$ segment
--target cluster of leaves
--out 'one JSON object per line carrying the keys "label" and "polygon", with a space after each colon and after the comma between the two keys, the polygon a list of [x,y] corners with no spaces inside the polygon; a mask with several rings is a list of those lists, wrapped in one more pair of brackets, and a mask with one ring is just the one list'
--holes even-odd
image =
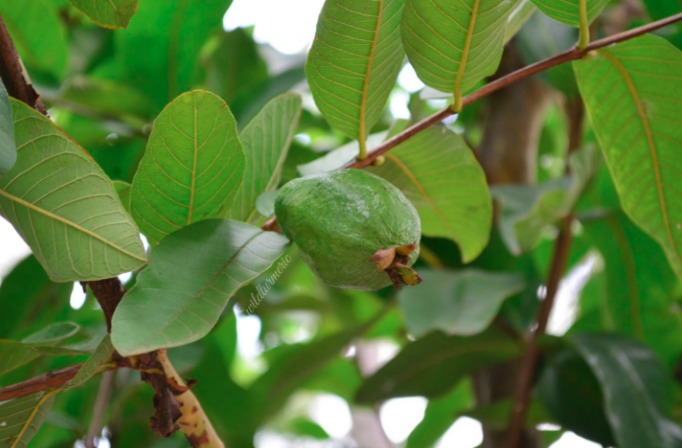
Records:
{"label": "cluster of leaves", "polygon": [[[297,437],[329,439],[325,431],[292,403],[323,391],[342,397],[351,406],[374,405],[392,397],[419,395],[430,399],[423,419],[410,435],[406,446],[432,446],[459,415],[472,415],[490,428],[504,428],[512,407],[509,399],[477,407],[470,379],[478,370],[517,359],[524,349],[519,337],[533,326],[557,223],[576,213],[569,268],[598,259],[580,296],[580,312],[567,335],[540,341],[544,356],[528,423],[553,422],[605,445],[675,447],[682,444],[679,400],[673,374],[682,350],[682,316],[676,308],[682,271],[682,202],[677,201],[676,169],[682,57],[679,31],[662,36],[646,35],[599,50],[569,67],[555,67],[543,79],[568,101],[583,101],[590,120],[579,151],[564,163],[566,124],[555,105],[543,128],[541,155],[559,164],[559,170],[537,167],[541,184],[490,187],[471,147],[480,139],[482,116],[461,109],[463,99],[497,70],[506,43],[514,36],[529,62],[573,45],[578,27],[584,40],[588,25],[603,15],[607,0],[530,1],[327,0],[319,18],[317,35],[305,64],[272,76],[248,30],[223,31],[221,19],[232,1],[128,0],[26,0],[0,3],[0,13],[53,117],[52,121],[0,90],[0,212],[28,242],[34,254],[19,264],[0,286],[0,385],[12,384],[46,370],[85,361],[78,375],[64,387],[0,404],[0,444],[68,446],[86,433],[98,382],[89,380],[106,364],[114,349],[125,357],[167,347],[178,369],[200,380],[194,391],[228,446],[251,446],[256,432],[267,426]],[[274,190],[294,176],[335,170],[406,129],[384,111],[406,57],[426,86],[451,99],[459,121],[427,128],[388,152],[382,164],[367,169],[397,185],[414,204],[422,220],[423,252],[417,267],[425,283],[397,294],[339,291],[319,283],[284,236],[259,229],[271,213]],[[111,436],[119,446],[153,446],[155,440],[146,427],[151,392],[131,378],[121,376],[106,417]],[[114,316],[110,337],[90,296],[79,311],[68,307],[69,282],[105,279],[136,270]],[[264,370],[253,366],[238,352],[234,304],[256,311],[261,324]],[[360,339],[388,339],[401,349],[393,359],[366,379],[345,349]],[[302,105],[300,94],[287,92],[305,78],[322,117]],[[652,1],[645,2],[653,19],[681,11],[682,6]],[[416,93],[409,102],[414,122],[433,106]],[[510,328],[504,333],[492,324],[497,315]],[[493,229],[493,196],[500,203]],[[148,258],[139,233],[151,244]],[[548,444],[562,431],[546,435]]]}

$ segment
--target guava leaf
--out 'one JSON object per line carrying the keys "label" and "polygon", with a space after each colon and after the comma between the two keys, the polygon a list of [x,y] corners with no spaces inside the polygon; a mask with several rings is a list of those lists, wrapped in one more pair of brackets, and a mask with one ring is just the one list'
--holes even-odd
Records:
{"label": "guava leaf", "polygon": [[143,232],[151,242],[156,243],[172,232],[200,220],[221,217],[230,207],[243,178],[245,166],[245,155],[237,133],[236,122],[227,105],[216,95],[203,91],[192,91],[179,96],[164,109],[154,122],[154,126],[144,155],[132,183],[131,208],[133,216]]}
{"label": "guava leaf", "polygon": [[0,81],[0,179],[2,179],[2,175],[8,171],[14,165],[17,156],[14,135],[13,121],[12,116],[12,111],[8,94],[1,80]]}
{"label": "guava leaf", "polygon": [[138,6],[139,0],[69,0],[71,4],[88,16],[92,21],[101,26],[109,29],[126,28],[131,19],[137,10]]}
{"label": "guava leaf", "polygon": [[285,250],[289,242],[285,237],[273,232],[263,232],[258,228],[241,222],[222,220],[205,220],[182,229],[168,236],[153,250],[149,267],[138,275],[136,284],[129,290],[116,310],[112,322],[112,343],[121,355],[128,356],[158,349],[183,345],[199,339],[208,333],[218,320],[230,297],[242,286],[269,268],[272,264]]}
{"label": "guava leaf", "polygon": [[545,14],[554,19],[564,24],[576,27],[580,26],[580,2],[585,1],[588,23],[591,23],[601,12],[609,2],[609,0],[563,0],[559,1],[555,0],[532,0],[535,5]]}
{"label": "guava leaf", "polygon": [[372,128],[379,119],[402,66],[404,56],[399,31],[403,0],[328,0],[324,5],[318,23],[316,36],[309,54],[306,70],[307,78],[317,106],[331,125],[353,139],[364,141]]}
{"label": "guava leaf", "polygon": [[440,332],[435,332],[413,342],[409,342],[394,358],[366,380],[357,393],[356,398],[360,403],[370,403],[392,397],[422,395],[431,398],[445,393],[465,376],[487,365],[511,359],[519,354],[520,348],[516,342],[501,334],[494,332],[487,332],[468,337],[454,336],[447,336]]}
{"label": "guava leaf", "polygon": [[637,448],[646,446],[666,448],[676,448],[682,446],[682,428],[670,417],[674,395],[674,386],[666,370],[654,353],[643,344],[615,334],[582,334],[571,337],[572,342],[595,374],[603,392],[607,417],[618,447],[627,448]]}
{"label": "guava leaf", "polygon": [[408,288],[404,288],[398,293],[397,300],[405,320],[406,327],[410,333],[418,337],[434,330],[441,330],[448,334],[469,335],[479,333],[485,329],[495,317],[505,299],[522,290],[524,286],[523,279],[516,274],[494,273],[471,269],[456,272],[450,271],[419,270],[419,273],[423,280],[421,284]]}
{"label": "guava leaf", "polygon": [[30,441],[35,435],[45,421],[47,414],[53,403],[55,394],[60,390],[58,388],[48,392],[43,392],[0,403],[0,446],[11,448],[22,448],[27,447]]}
{"label": "guava leaf", "polygon": [[50,74],[59,80],[64,77],[68,68],[68,54],[69,44],[66,28],[62,22],[54,5],[49,0],[23,0],[21,1],[0,1],[0,14],[15,44],[24,64],[30,69],[46,74]]}
{"label": "guava leaf", "polygon": [[422,225],[423,235],[451,238],[459,245],[464,263],[470,261],[479,255],[488,242],[492,221],[492,203],[484,172],[471,151],[461,137],[443,126],[435,126],[420,133],[393,149],[385,155],[385,163],[378,167],[369,168],[370,172],[385,178],[401,189],[418,211]]}
{"label": "guava leaf", "polygon": [[682,80],[682,52],[664,39],[650,34],[597,51],[596,57],[574,63],[580,90],[599,143],[617,189],[623,209],[633,221],[660,244],[676,274],[682,277],[682,206],[678,168],[682,162],[678,145],[682,138],[682,128],[679,116],[679,105],[682,101],[682,92],[679,87]]}
{"label": "guava leaf", "polygon": [[12,100],[18,156],[15,165],[0,181],[0,213],[9,220],[23,237],[52,280],[59,282],[103,279],[136,269],[145,264],[147,259],[136,225],[124,209],[109,179],[87,153],[46,118],[21,102]]}
{"label": "guava leaf", "polygon": [[101,366],[110,360],[114,350],[109,333],[104,337],[93,353],[87,361],[85,361],[75,376],[66,384],[62,388],[63,391],[71,388],[80,386],[86,382],[91,378],[98,373]]}
{"label": "guava leaf", "polygon": [[495,72],[501,58],[509,16],[519,1],[483,0],[433,0],[429,1],[415,0],[406,0],[401,27],[403,44],[409,60],[421,80],[428,86],[443,92],[453,93],[458,97],[468,92],[480,81]]}
{"label": "guava leaf", "polygon": [[[73,336],[79,331],[79,325],[68,322],[53,324],[31,335],[20,341],[0,339],[0,376],[22,366],[36,359],[45,354],[57,355],[64,354],[73,354],[73,351],[66,349],[63,352],[56,348],[60,343]],[[48,351],[42,349],[54,349]]]}
{"label": "guava leaf", "polygon": [[298,94],[288,93],[277,97],[269,102],[251,122],[241,131],[240,135],[246,158],[246,167],[242,184],[232,205],[231,218],[253,223],[259,218],[256,208],[257,199],[263,193],[276,189],[279,183],[284,162],[288,153],[288,149],[297,127],[301,111],[301,99]]}

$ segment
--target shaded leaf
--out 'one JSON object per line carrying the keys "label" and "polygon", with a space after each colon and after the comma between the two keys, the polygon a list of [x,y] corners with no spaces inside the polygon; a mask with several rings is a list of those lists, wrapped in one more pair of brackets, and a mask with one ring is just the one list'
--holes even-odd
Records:
{"label": "shaded leaf", "polygon": [[605,414],[602,390],[594,374],[585,361],[572,347],[560,351],[550,358],[543,369],[538,382],[537,391],[538,396],[553,418],[565,429],[606,446],[616,446],[613,435]]}
{"label": "shaded leaf", "polygon": [[597,137],[620,197],[622,207],[631,219],[661,245],[677,275],[682,277],[682,202],[680,196],[678,167],[681,161],[678,142],[682,141],[682,129],[679,118],[679,105],[682,100],[679,84],[682,79],[682,52],[660,37],[646,35],[599,51],[595,58],[574,63],[580,90]]}
{"label": "shaded leaf", "polygon": [[66,384],[61,388],[64,390],[75,387],[79,387],[99,372],[102,365],[111,360],[112,355],[114,352],[114,348],[109,334],[106,334],[94,352],[82,366],[74,377]]}
{"label": "shaded leaf", "polygon": [[508,23],[505,32],[504,41],[505,45],[520,31],[535,12],[536,8],[531,0],[519,0],[509,14],[508,19]]}
{"label": "shaded leaf", "polygon": [[259,218],[256,208],[257,199],[263,193],[276,189],[279,183],[284,162],[288,153],[288,149],[297,127],[301,111],[301,97],[294,93],[288,93],[277,97],[269,102],[253,120],[241,131],[240,135],[246,158],[246,166],[243,181],[232,205],[231,218],[252,223]]}
{"label": "shaded leaf", "polygon": [[[303,164],[297,166],[297,170],[301,176],[305,176],[324,173],[338,169],[355,158],[359,153],[359,144],[357,140],[345,144],[310,162]],[[369,151],[373,150],[387,139],[387,132],[381,132],[369,135],[366,140],[366,146]]]}
{"label": "shaded leaf", "polygon": [[114,180],[113,183],[115,189],[124,208],[130,213],[131,206],[132,186],[131,184],[126,182]]}
{"label": "shaded leaf", "polygon": [[582,334],[571,337],[575,346],[595,374],[603,391],[607,415],[617,446],[621,448],[650,447],[670,448],[682,446],[682,428],[670,418],[673,386],[672,381],[656,356],[645,346],[637,342],[618,335],[602,334]]}
{"label": "shaded leaf", "polygon": [[162,241],[153,251],[149,267],[140,273],[134,286],[129,290],[116,310],[112,322],[112,342],[121,355],[128,356],[158,349],[183,345],[199,339],[208,333],[218,320],[229,298],[242,286],[269,268],[282,253],[289,243],[285,237],[273,232],[264,232],[257,228],[237,221],[207,220],[179,230]]}
{"label": "shaded leaf", "polygon": [[24,0],[20,1],[0,1],[0,14],[16,46],[23,63],[27,65],[30,72],[34,70],[44,74],[48,74],[57,79],[63,78],[67,72],[68,54],[68,47],[67,32],[58,15],[56,8],[47,0]]}
{"label": "shaded leaf", "polygon": [[454,2],[449,0],[406,0],[401,25],[402,38],[406,53],[419,78],[428,86],[447,93],[454,93],[455,97],[460,97],[469,91],[480,81],[495,72],[501,58],[509,15],[518,1],[482,0],[463,0]]}
{"label": "shaded leaf", "polygon": [[245,157],[237,132],[235,120],[226,104],[214,94],[203,91],[193,91],[181,95],[168,105],[156,119],[146,149],[132,184],[131,207],[133,216],[143,232],[151,242],[158,242],[167,235],[185,226],[204,219],[220,217],[228,210],[244,175]]}
{"label": "shaded leaf", "polygon": [[48,412],[52,405],[54,400],[54,396],[60,389],[56,389],[49,392],[44,392],[0,403],[0,446],[11,448],[22,448],[27,447],[29,442],[33,438],[44,422]]}
{"label": "shaded leaf", "polygon": [[395,357],[373,375],[367,379],[357,393],[356,398],[359,402],[366,403],[379,401],[391,397],[421,395],[431,398],[443,394],[465,376],[478,370],[483,367],[511,359],[520,353],[520,348],[516,342],[498,333],[488,332],[469,337],[447,336],[439,332],[435,332],[404,346]]}
{"label": "shaded leaf", "polygon": [[357,139],[363,146],[369,132],[379,119],[396,80],[404,58],[399,32],[400,19],[404,0],[330,0],[325,3],[318,21],[316,36],[308,57],[306,72],[311,91],[318,107],[329,123],[353,139]]}
{"label": "shaded leaf", "polygon": [[599,14],[609,2],[609,0],[564,0],[559,1],[555,0],[532,0],[535,5],[544,13],[555,20],[570,26],[578,27],[580,24],[580,1],[586,1],[587,23],[591,23]]}
{"label": "shaded leaf", "polygon": [[478,333],[486,329],[498,312],[504,300],[524,288],[524,279],[515,274],[486,272],[472,269],[454,272],[448,271],[419,270],[419,273],[423,280],[421,284],[414,287],[404,288],[398,293],[397,300],[405,320],[407,330],[416,336],[421,336],[433,330],[441,330],[448,334],[468,335]]}
{"label": "shaded leaf", "polygon": [[0,183],[0,213],[8,219],[23,237],[53,281],[97,280],[113,277],[121,273],[134,270],[146,263],[146,256],[136,225],[123,208],[111,182],[93,160],[78,146],[43,116],[22,103],[13,100],[13,108],[18,156],[17,162]]}
{"label": "shaded leaf", "polygon": [[459,245],[464,263],[470,261],[479,255],[488,242],[492,219],[492,205],[485,174],[471,151],[461,137],[443,126],[435,126],[418,134],[386,154],[384,164],[369,171],[387,179],[399,188],[413,204],[419,213],[422,225],[422,233],[427,236],[436,236],[450,238]]}
{"label": "shaded leaf", "polygon": [[457,417],[458,413],[471,406],[475,402],[469,381],[463,381],[447,394],[437,398],[429,400],[423,418],[410,434],[407,440],[406,448],[421,448],[434,446],[442,435],[450,428]]}
{"label": "shaded leaf", "polygon": [[[55,323],[25,338],[21,341],[7,340],[0,340],[0,375],[4,374],[20,367],[38,358],[43,355],[49,355],[74,354],[71,350],[67,349],[63,350],[55,349],[59,344],[77,333],[79,329],[78,324],[66,323]],[[55,350],[44,350],[51,348]]]}
{"label": "shaded leaf", "polygon": [[126,28],[131,19],[137,10],[139,0],[69,0],[73,5],[84,13],[95,23],[103,27],[113,29],[121,28]]}
{"label": "shaded leaf", "polygon": [[14,164],[16,160],[16,148],[14,136],[14,131],[12,115],[12,111],[8,94],[1,80],[0,81],[0,179],[2,179],[2,175],[8,171]]}
{"label": "shaded leaf", "polygon": [[[133,85],[107,79],[103,79],[81,76],[73,76],[63,87],[63,92],[60,96],[60,100],[82,106],[82,109],[92,115],[99,114],[114,117],[119,117],[127,115],[144,119],[151,118],[155,111],[153,105],[147,96]],[[145,120],[140,125],[147,124]]]}

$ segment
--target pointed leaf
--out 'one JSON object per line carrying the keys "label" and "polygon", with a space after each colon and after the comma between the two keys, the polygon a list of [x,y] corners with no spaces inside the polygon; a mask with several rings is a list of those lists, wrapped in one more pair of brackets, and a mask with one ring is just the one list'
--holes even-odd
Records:
{"label": "pointed leaf", "polygon": [[352,138],[363,142],[380,117],[403,62],[404,55],[399,35],[400,15],[404,0],[327,0],[323,8],[318,23],[316,36],[306,66],[306,73],[314,99],[320,110],[330,124]]}
{"label": "pointed leaf", "polygon": [[133,216],[151,242],[158,242],[167,235],[189,224],[205,219],[220,217],[230,206],[244,174],[245,164],[245,155],[238,137],[235,120],[226,104],[214,94],[203,91],[192,91],[179,96],[164,109],[155,121],[145,152],[133,181],[131,207]]}
{"label": "pointed leaf", "polygon": [[555,0],[532,0],[535,5],[544,13],[555,20],[568,25],[576,27],[580,26],[580,2],[586,1],[586,8],[588,23],[591,23],[600,13],[609,2],[609,0],[563,0],[559,1]]}
{"label": "pointed leaf", "polygon": [[60,282],[111,278],[122,273],[134,270],[146,263],[146,256],[136,225],[124,209],[109,179],[87,153],[43,116],[22,103],[12,100],[18,156],[17,162],[0,182],[0,213],[8,219],[23,237],[52,280]]}
{"label": "pointed leaf", "polygon": [[422,224],[423,235],[445,237],[454,240],[460,247],[463,261],[468,262],[478,256],[488,242],[492,219],[492,205],[485,175],[473,154],[461,137],[442,126],[435,126],[413,137],[385,155],[385,163],[377,168],[371,168],[370,171],[388,180],[402,190],[418,211]]}
{"label": "pointed leaf", "polygon": [[674,386],[671,379],[655,354],[642,344],[619,335],[601,334],[583,334],[572,337],[573,343],[589,365],[597,378],[603,391],[607,416],[618,447],[623,448],[655,447],[666,448],[676,448],[682,446],[682,428],[670,418]]}
{"label": "pointed leaf", "polygon": [[495,72],[501,58],[509,16],[518,1],[490,0],[462,0],[458,1],[444,0],[406,0],[401,26],[402,38],[406,53],[418,76],[425,84],[438,90],[460,96],[471,90],[478,82]]}
{"label": "pointed leaf", "polygon": [[487,332],[471,337],[447,336],[439,332],[435,332],[425,337],[409,343],[389,362],[366,381],[357,393],[357,400],[364,403],[373,402],[391,397],[421,395],[431,398],[446,392],[465,376],[485,366],[508,360],[519,354],[520,348],[517,343],[505,336],[494,332]]}
{"label": "pointed leaf", "polygon": [[670,263],[678,276],[682,276],[682,203],[678,168],[682,162],[678,145],[682,140],[682,128],[679,116],[679,106],[682,101],[682,92],[679,87],[682,77],[682,52],[660,37],[647,35],[598,51],[595,58],[574,63],[581,93],[600,145],[619,194],[622,206],[629,217],[663,247]]}
{"label": "pointed leaf", "polygon": [[79,331],[79,325],[68,322],[53,324],[27,337],[20,341],[0,339],[0,376],[18,368],[44,355],[50,355],[55,356],[65,354],[74,354],[72,350],[67,349],[61,350],[57,348],[60,343],[73,336]]}
{"label": "pointed leaf", "polygon": [[114,350],[109,333],[104,337],[90,358],[83,364],[74,377],[66,384],[62,388],[63,391],[71,388],[80,386],[83,384],[99,372],[102,365],[110,361]]}
{"label": "pointed leaf", "polygon": [[139,0],[70,0],[71,4],[80,10],[89,17],[92,21],[101,26],[109,29],[126,28],[131,19],[137,10]]}
{"label": "pointed leaf", "polygon": [[506,298],[521,291],[524,287],[523,279],[516,274],[494,273],[471,269],[457,272],[447,271],[420,270],[419,273],[423,280],[422,284],[409,288],[403,288],[398,294],[397,300],[405,320],[408,331],[416,336],[421,336],[433,330],[441,330],[448,334],[468,335],[479,333],[485,329],[495,317]]}
{"label": "pointed leaf", "polygon": [[289,242],[285,237],[273,232],[264,232],[257,228],[237,221],[207,220],[179,230],[165,239],[152,252],[150,266],[138,275],[136,284],[129,290],[116,310],[112,323],[112,342],[121,355],[126,356],[189,343],[199,339],[208,333],[218,320],[229,298],[242,286],[269,268],[286,248]]}
{"label": "pointed leaf", "polygon": [[49,392],[44,392],[4,402],[0,404],[0,446],[10,448],[23,448],[27,447],[30,441],[35,435],[44,422],[48,412],[53,403],[55,394],[60,390],[56,389]]}
{"label": "pointed leaf", "polygon": [[252,223],[258,219],[256,208],[257,199],[262,193],[276,189],[279,183],[282,169],[292,139],[297,128],[301,110],[301,99],[298,94],[288,93],[277,97],[269,102],[260,112],[244,129],[240,134],[246,157],[246,167],[243,182],[232,206],[231,218]]}
{"label": "pointed leaf", "polygon": [[2,175],[8,171],[14,164],[16,160],[16,149],[12,116],[12,111],[8,94],[1,80],[0,81],[0,179],[2,179]]}

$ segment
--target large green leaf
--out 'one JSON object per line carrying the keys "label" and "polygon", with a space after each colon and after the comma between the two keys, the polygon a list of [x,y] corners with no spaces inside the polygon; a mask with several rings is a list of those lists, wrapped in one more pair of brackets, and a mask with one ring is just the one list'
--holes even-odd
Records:
{"label": "large green leaf", "polygon": [[555,0],[532,0],[535,5],[544,13],[555,20],[568,25],[576,27],[580,25],[580,3],[585,2],[587,18],[588,23],[591,23],[599,14],[609,2],[609,0],[563,0],[559,1]]}
{"label": "large green leaf", "polygon": [[288,149],[297,127],[301,109],[301,97],[297,94],[289,93],[277,97],[269,102],[257,116],[241,131],[240,135],[246,157],[246,168],[243,181],[232,206],[231,215],[232,219],[254,222],[259,218],[256,208],[256,201],[262,193],[276,189],[279,182],[283,165],[288,153]]}
{"label": "large green leaf", "polygon": [[8,171],[14,164],[16,160],[16,149],[12,116],[12,111],[8,94],[0,79],[0,180],[2,179],[2,175]]}
{"label": "large green leaf", "polygon": [[44,422],[48,411],[51,407],[58,389],[47,392],[43,392],[1,403],[0,406],[0,446],[10,448],[25,448]]}
{"label": "large green leaf", "polygon": [[194,222],[222,216],[230,207],[244,175],[245,157],[237,132],[235,120],[226,104],[214,94],[202,91],[192,91],[179,96],[164,109],[155,121],[146,150],[132,184],[131,208],[132,214],[144,234],[153,242],[158,242],[167,235]]}
{"label": "large green leaf", "polygon": [[129,290],[116,310],[112,323],[112,342],[120,354],[127,356],[157,349],[183,345],[199,339],[208,333],[218,320],[229,298],[242,286],[263,272],[282,254],[289,242],[285,237],[273,232],[264,232],[255,227],[235,221],[207,220],[179,230],[162,241],[152,252],[150,266],[139,274],[136,284]]}
{"label": "large green leaf", "polygon": [[93,160],[75,142],[65,135],[46,118],[22,103],[13,100],[13,108],[18,156],[16,163],[0,182],[0,213],[12,223],[32,249],[34,254],[53,281],[96,280],[113,277],[121,273],[134,270],[146,263],[146,255],[135,224],[123,208],[111,182]]}
{"label": "large green leaf", "polygon": [[400,19],[404,0],[327,0],[322,10],[317,27],[317,34],[310,52],[306,69],[307,76],[314,99],[320,110],[330,124],[352,138],[363,143],[371,129],[379,119],[401,67],[404,55],[399,34]]}
{"label": "large green leaf", "polygon": [[420,133],[386,154],[384,164],[378,167],[368,169],[373,173],[385,178],[402,190],[418,211],[422,224],[423,235],[445,237],[454,240],[460,247],[463,261],[467,262],[479,255],[488,242],[492,219],[492,204],[484,172],[471,151],[461,137],[443,126],[436,126]]}
{"label": "large green leaf", "polygon": [[398,294],[397,300],[405,320],[408,331],[416,336],[421,336],[433,330],[441,330],[448,334],[470,335],[483,331],[495,317],[506,298],[521,291],[524,287],[523,279],[515,274],[487,272],[473,269],[456,272],[441,270],[418,271],[424,280],[420,285],[402,289]]}
{"label": "large green leaf", "polygon": [[682,101],[682,92],[679,87],[682,80],[682,52],[660,37],[647,35],[598,51],[595,57],[574,63],[580,89],[599,142],[617,188],[623,209],[635,223],[661,244],[677,276],[682,276],[682,205],[678,166],[682,163],[679,147],[682,137],[682,128],[679,116],[679,105]]}
{"label": "large green leaf", "polygon": [[94,22],[103,27],[113,29],[122,28],[126,28],[131,19],[137,10],[139,0],[69,0],[73,5],[87,15]]}
{"label": "large green leaf", "polygon": [[366,381],[357,393],[357,399],[361,402],[373,402],[392,397],[401,396],[422,395],[430,398],[445,393],[465,376],[485,366],[508,360],[519,354],[520,348],[516,342],[501,334],[489,332],[469,337],[447,336],[439,332],[434,332],[405,346],[395,357]]}
{"label": "large green leaf", "polygon": [[68,60],[68,43],[66,30],[59,17],[55,7],[47,0],[24,0],[20,1],[0,1],[0,13],[16,46],[20,56],[31,72],[36,70],[40,74],[48,74],[60,80],[66,73]]}
{"label": "large green leaf", "polygon": [[198,69],[201,50],[211,33],[222,29],[222,19],[232,0],[206,0],[200,1],[178,0],[145,0],[140,2],[138,10],[126,31],[115,34],[116,59],[113,64],[101,67],[98,73],[103,78],[126,82],[134,85],[148,96],[159,111],[167,102],[193,87]]}
{"label": "large green leaf", "polygon": [[462,0],[458,1],[442,0],[406,0],[401,26],[402,38],[406,53],[418,76],[425,84],[443,92],[454,93],[456,98],[468,92],[480,81],[495,72],[501,58],[509,15],[518,1],[488,0]]}
{"label": "large green leaf", "polygon": [[675,448],[682,446],[682,428],[670,418],[674,387],[672,381],[656,356],[645,346],[637,342],[618,335],[600,334],[573,335],[572,341],[591,368],[598,380],[603,391],[607,415],[617,446],[621,448],[635,448],[646,447]]}

